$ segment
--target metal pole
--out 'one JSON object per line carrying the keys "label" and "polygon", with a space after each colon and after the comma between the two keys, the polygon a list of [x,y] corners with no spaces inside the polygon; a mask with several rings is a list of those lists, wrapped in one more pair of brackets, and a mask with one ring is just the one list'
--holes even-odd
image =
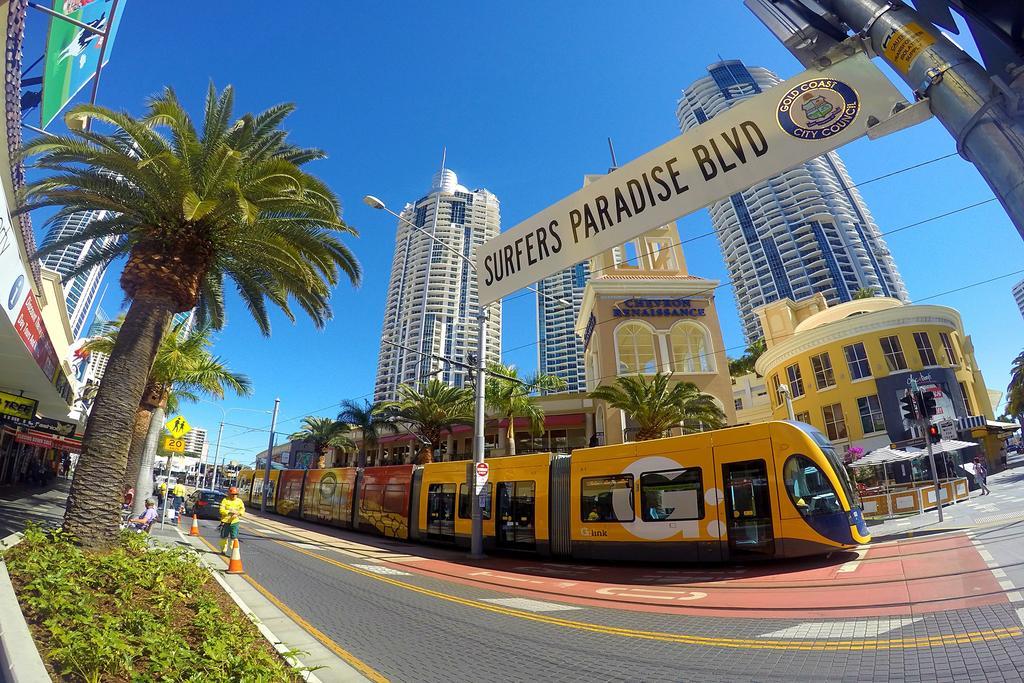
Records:
{"label": "metal pole", "polygon": [[275,439],[274,439],[278,414],[280,399],[276,398],[273,410],[269,441],[265,468],[264,473],[263,486],[260,507],[261,514],[265,512],[267,499],[269,491],[269,486],[270,472]]}
{"label": "metal pole", "polygon": [[485,460],[485,402],[486,360],[485,362],[487,313],[485,308],[481,308],[477,315],[478,327],[476,380],[475,385],[474,442],[473,447],[474,465],[470,475],[471,481],[471,505],[472,527],[470,556],[474,558],[483,558],[483,520],[477,481],[476,466]]}
{"label": "metal pole", "polygon": [[222,435],[224,427],[224,420],[222,416],[222,421],[220,422],[214,456],[214,472],[211,487],[212,489],[216,490],[219,466],[219,457]]}
{"label": "metal pole", "polygon": [[[917,95],[928,98],[930,110],[956,140],[958,153],[975,165],[1003,206],[1019,233],[1024,237],[1024,183],[1020,182],[1024,169],[1021,151],[1024,147],[1024,118],[1019,115],[1015,101],[1022,94],[1020,87],[999,78],[991,78],[981,66],[905,3],[899,2],[888,3],[877,0],[832,0],[831,8],[840,19],[867,39],[875,52],[889,63],[914,90]],[[883,47],[896,37],[915,34],[911,24],[928,32],[918,42],[933,41],[920,50],[910,63],[895,63],[888,58]]]}
{"label": "metal pole", "polygon": [[[925,413],[922,397],[917,381],[911,376],[910,384],[918,420],[918,426],[925,442],[935,490],[937,512],[938,512],[938,522],[943,523],[943,512],[940,488],[931,440],[929,438],[927,425],[928,419]],[[924,493],[922,489],[921,499],[922,503],[922,510],[924,505]]]}

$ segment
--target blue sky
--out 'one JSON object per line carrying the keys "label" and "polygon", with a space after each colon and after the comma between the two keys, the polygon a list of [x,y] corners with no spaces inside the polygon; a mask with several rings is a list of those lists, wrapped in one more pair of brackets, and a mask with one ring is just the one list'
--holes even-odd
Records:
{"label": "blue sky", "polygon": [[[207,83],[236,86],[239,113],[291,100],[299,107],[288,123],[295,143],[324,148],[330,157],[310,167],[333,187],[344,203],[345,217],[362,235],[350,243],[366,270],[362,287],[339,286],[334,297],[335,318],[322,332],[302,317],[293,325],[277,315],[271,339],[262,338],[238,301],[229,301],[228,326],[219,338],[216,351],[253,379],[255,396],[221,402],[223,409],[267,410],[281,397],[280,432],[294,432],[302,415],[335,415],[340,399],[367,396],[372,391],[386,283],[393,251],[394,219],[361,204],[363,194],[375,194],[396,208],[425,194],[446,145],[449,165],[467,187],[486,187],[500,198],[505,229],[579,188],[584,174],[608,170],[607,136],[613,137],[620,165],[678,134],[674,111],[679,92],[720,56],[770,68],[786,78],[803,69],[739,2],[609,2],[427,3],[227,2],[171,3],[130,0],[100,91],[100,103],[138,113],[146,97],[171,84],[198,119]],[[1023,268],[1024,244],[998,204],[990,203],[886,237],[912,298],[959,308],[989,387],[1006,388],[1010,360],[1020,351],[1024,324],[1009,292],[1018,275],[950,294],[942,293]],[[859,187],[883,233],[993,197],[971,164],[954,156]],[[876,142],[861,140],[839,151],[856,183],[955,152],[953,140],[935,120]],[[537,363],[535,308],[532,296],[519,297],[504,306],[504,344],[507,362],[533,369]],[[247,463],[266,443],[270,416],[239,410],[228,414],[223,454]],[[728,280],[714,237],[704,237],[683,246],[691,273]],[[739,355],[743,343],[730,287],[717,291],[726,346]],[[209,427],[213,440],[222,411],[202,402],[183,411],[193,425]],[[682,239],[709,232],[711,224],[706,210],[680,220]],[[26,65],[38,57],[45,22],[33,15],[25,52]],[[103,307],[113,313],[122,305],[114,268]]]}

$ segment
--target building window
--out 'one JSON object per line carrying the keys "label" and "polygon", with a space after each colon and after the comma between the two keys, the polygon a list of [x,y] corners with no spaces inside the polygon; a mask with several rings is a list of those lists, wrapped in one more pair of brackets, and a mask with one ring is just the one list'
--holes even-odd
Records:
{"label": "building window", "polygon": [[810,359],[814,375],[816,388],[820,390],[835,386],[835,381],[834,374],[830,359],[828,352],[813,356]]}
{"label": "building window", "polygon": [[841,404],[840,403],[823,406],[822,411],[827,437],[832,441],[847,439],[847,430]]}
{"label": "building window", "polygon": [[964,402],[966,411],[968,415],[973,415],[975,414],[972,408],[970,400],[970,396],[967,390],[966,386],[963,382],[959,382],[959,385]]}
{"label": "building window", "polygon": [[743,402],[742,398],[738,398],[734,399],[734,406],[736,410],[742,410],[743,408]]}
{"label": "building window", "polygon": [[582,522],[632,522],[635,517],[633,506],[633,475],[611,475],[607,476],[583,478],[581,482],[581,504],[580,513]]}
{"label": "building window", "polygon": [[892,372],[908,369],[898,336],[894,336],[881,337],[880,343],[888,370]]}
{"label": "building window", "polygon": [[805,411],[796,414],[794,419],[799,422],[807,424],[811,424],[810,420],[810,416],[809,412]]}
{"label": "building window", "polygon": [[923,366],[936,366],[938,363],[935,355],[927,332],[915,332],[913,334],[916,346]]}
{"label": "building window", "polygon": [[701,473],[700,468],[691,468],[642,473],[640,477],[642,509],[642,518],[644,522],[665,521],[692,520],[702,519],[704,515],[704,500],[702,488]]}
{"label": "building window", "polygon": [[781,383],[778,375],[772,375],[773,394],[776,405],[782,405],[783,401],[781,390]]}
{"label": "building window", "polygon": [[615,332],[618,374],[656,374],[656,364],[654,346],[654,334],[649,327],[641,323],[626,323],[619,327]]}
{"label": "building window", "polygon": [[673,371],[677,373],[705,373],[714,371],[707,331],[700,324],[689,322],[680,322],[673,325],[670,334],[670,340],[672,351]]}
{"label": "building window", "polygon": [[948,361],[952,365],[959,365],[959,363],[950,335],[944,332],[940,332],[939,334],[941,342],[945,351]]}
{"label": "building window", "polygon": [[851,380],[856,380],[872,376],[867,358],[865,348],[862,341],[848,346],[844,346],[844,353],[849,369]]}
{"label": "building window", "polygon": [[786,367],[786,371],[790,393],[791,397],[795,399],[803,396],[805,392],[800,369],[798,364],[793,364]]}
{"label": "building window", "polygon": [[881,406],[877,395],[872,395],[857,399],[858,407],[864,434],[885,431],[885,426]]}

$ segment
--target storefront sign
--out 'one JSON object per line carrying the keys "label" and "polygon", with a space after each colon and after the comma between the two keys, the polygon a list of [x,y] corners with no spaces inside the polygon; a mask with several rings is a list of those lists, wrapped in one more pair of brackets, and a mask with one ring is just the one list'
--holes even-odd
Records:
{"label": "storefront sign", "polygon": [[15,441],[26,445],[45,448],[55,448],[57,449],[78,452],[81,446],[80,442],[40,433],[36,432],[19,432],[15,434]]}
{"label": "storefront sign", "polygon": [[706,302],[702,301],[695,304],[692,299],[682,298],[633,298],[617,303],[613,311],[613,317],[704,317]]}
{"label": "storefront sign", "polygon": [[657,228],[865,135],[871,122],[888,120],[895,105],[907,102],[867,55],[857,54],[823,68],[812,68],[760,94],[743,101],[611,173],[600,178],[482,245],[476,253],[480,305],[488,304],[537,281]]}
{"label": "storefront sign", "polygon": [[57,436],[69,438],[74,436],[77,426],[73,423],[55,420],[49,418],[39,417],[24,418],[13,416],[4,416],[0,418],[0,425],[41,432]]}
{"label": "storefront sign", "polygon": [[35,296],[30,294],[26,297],[15,323],[15,328],[25,345],[31,353],[36,363],[44,373],[48,380],[52,382],[58,368],[58,359],[53,346],[47,334],[40,310]]}
{"label": "storefront sign", "polygon": [[4,392],[0,392],[0,415],[10,416],[15,418],[28,419],[34,418],[38,405],[38,401],[30,398]]}

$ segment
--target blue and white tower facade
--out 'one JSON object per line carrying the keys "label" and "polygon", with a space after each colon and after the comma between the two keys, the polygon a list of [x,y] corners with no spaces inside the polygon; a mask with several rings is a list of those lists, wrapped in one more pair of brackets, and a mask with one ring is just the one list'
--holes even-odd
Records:
{"label": "blue and white tower facade", "polygon": [[[754,309],[783,297],[801,301],[820,291],[831,305],[851,300],[858,289],[872,288],[876,294],[908,301],[907,292],[891,254],[861,196],[855,188],[837,152],[829,152],[708,207],[734,290],[745,336],[748,342],[763,336]],[[684,132],[707,121],[732,106],[781,82],[773,72],[759,67],[748,67],[738,60],[724,60],[707,67],[708,75],[699,79],[684,90],[675,110],[680,128]]]}
{"label": "blue and white tower facade", "polygon": [[[446,168],[435,174],[429,193],[403,208],[396,226],[395,248],[387,293],[374,395],[375,401],[396,399],[399,384],[417,385],[434,377],[452,386],[465,386],[473,374],[461,364],[468,364],[477,346],[477,315],[480,308],[475,274],[465,259],[475,260],[477,248],[500,232],[500,207],[498,198],[486,189],[471,190],[460,184],[455,173]],[[485,362],[499,362],[501,358],[501,305],[490,305],[485,342]],[[443,360],[453,359],[458,365]]]}
{"label": "blue and white tower facade", "polygon": [[[65,302],[74,337],[78,338],[87,326],[90,314],[106,269],[102,266],[97,265],[75,276],[64,284]],[[60,274],[63,278],[77,268],[89,257],[105,247],[112,238],[97,238],[70,245],[46,256],[41,261],[43,267]],[[87,211],[73,214],[63,219],[52,228],[43,242],[43,246],[85,230],[94,220],[103,219],[109,212],[103,211]]]}
{"label": "blue and white tower facade", "polygon": [[[575,327],[582,306],[583,296],[589,276],[589,262],[585,261],[547,277],[537,283],[537,298],[539,349],[538,372],[559,377],[566,382],[565,392],[586,392],[586,382],[583,340],[576,334]],[[571,309],[559,301],[572,302]]]}

